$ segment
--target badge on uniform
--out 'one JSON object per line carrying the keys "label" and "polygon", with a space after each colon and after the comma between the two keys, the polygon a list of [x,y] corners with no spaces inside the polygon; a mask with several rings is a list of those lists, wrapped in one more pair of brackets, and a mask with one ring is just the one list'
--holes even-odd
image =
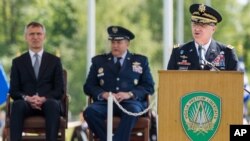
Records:
{"label": "badge on uniform", "polygon": [[180,50],[180,51],[181,56],[184,52],[184,50]]}
{"label": "badge on uniform", "polygon": [[98,69],[98,72],[97,77],[105,76],[104,75],[104,69],[102,67]]}
{"label": "badge on uniform", "polygon": [[223,51],[221,52],[220,53],[212,62],[215,66],[221,67],[225,67],[225,61],[224,52]]}
{"label": "badge on uniform", "polygon": [[[178,71],[179,70],[188,70],[188,68],[191,64],[191,63],[184,59],[183,59],[183,57],[181,57],[183,60],[180,61],[182,62],[177,62],[177,64],[179,67]],[[188,57],[186,57],[186,58],[187,58]],[[184,57],[184,58],[185,58],[185,57]]]}
{"label": "badge on uniform", "polygon": [[134,79],[134,85],[137,85],[138,83],[138,79]]}
{"label": "badge on uniform", "polygon": [[180,58],[185,59],[189,58],[188,57],[184,55],[181,55]]}
{"label": "badge on uniform", "polygon": [[192,64],[186,60],[182,60],[181,62],[177,62],[178,65],[190,66]]}
{"label": "badge on uniform", "polygon": [[137,62],[133,62],[132,65],[133,63],[132,67],[133,71],[141,74],[143,70],[142,71],[141,63]]}
{"label": "badge on uniform", "polygon": [[99,83],[100,83],[100,86],[103,86],[104,84],[104,80],[102,78]]}

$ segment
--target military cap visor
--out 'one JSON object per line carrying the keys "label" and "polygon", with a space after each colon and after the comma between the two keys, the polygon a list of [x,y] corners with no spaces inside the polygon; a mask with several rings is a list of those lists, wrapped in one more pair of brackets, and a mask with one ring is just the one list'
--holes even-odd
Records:
{"label": "military cap visor", "polygon": [[222,21],[222,18],[218,11],[217,11],[211,7],[208,6],[203,4],[194,4],[192,5],[191,5],[189,10],[192,15],[191,17],[191,21],[199,23],[204,23],[204,24],[208,23],[212,23],[216,24]]}
{"label": "military cap visor", "polygon": [[120,26],[111,26],[107,28],[107,31],[109,35],[108,39],[111,40],[126,40],[124,39],[128,40],[131,40],[135,38],[134,34],[132,32],[125,28]]}

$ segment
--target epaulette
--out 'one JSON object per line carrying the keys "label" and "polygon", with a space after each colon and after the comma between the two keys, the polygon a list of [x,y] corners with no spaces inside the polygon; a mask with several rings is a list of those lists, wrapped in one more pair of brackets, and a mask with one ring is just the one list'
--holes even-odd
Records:
{"label": "epaulette", "polygon": [[180,46],[180,44],[176,44],[172,47],[175,48],[181,47]]}
{"label": "epaulette", "polygon": [[235,48],[231,45],[227,45],[226,47],[230,49],[231,49]]}

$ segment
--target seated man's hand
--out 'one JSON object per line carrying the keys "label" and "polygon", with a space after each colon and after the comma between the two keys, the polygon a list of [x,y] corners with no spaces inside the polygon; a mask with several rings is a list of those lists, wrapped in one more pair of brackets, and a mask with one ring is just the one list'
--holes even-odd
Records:
{"label": "seated man's hand", "polygon": [[120,102],[124,100],[132,98],[131,97],[129,93],[127,92],[119,92],[112,95],[118,100],[116,101]]}
{"label": "seated man's hand", "polygon": [[44,97],[39,97],[38,95],[37,101],[36,101],[38,106],[41,107],[46,100],[46,98]]}
{"label": "seated man's hand", "polygon": [[43,104],[46,100],[46,98],[45,97],[41,97],[37,95],[33,95],[35,96],[26,96],[26,101],[30,104],[33,109],[36,109],[41,110],[42,103]]}
{"label": "seated man's hand", "polygon": [[108,100],[109,94],[109,92],[103,92],[105,93],[101,93],[103,94],[101,95],[103,99]]}

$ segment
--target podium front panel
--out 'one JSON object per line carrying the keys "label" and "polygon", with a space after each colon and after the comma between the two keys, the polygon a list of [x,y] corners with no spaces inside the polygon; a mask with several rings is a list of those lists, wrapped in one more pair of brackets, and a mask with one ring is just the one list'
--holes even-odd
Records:
{"label": "podium front panel", "polygon": [[158,100],[158,141],[189,141],[190,139],[186,134],[182,126],[181,119],[181,98],[189,93],[199,91],[203,91],[207,92],[212,93],[221,98],[221,117],[219,125],[217,131],[211,139],[213,141],[228,141],[230,136],[229,132],[230,124],[242,124],[243,114],[243,72],[227,71],[173,71],[167,70],[169,71],[159,71],[159,77]]}

